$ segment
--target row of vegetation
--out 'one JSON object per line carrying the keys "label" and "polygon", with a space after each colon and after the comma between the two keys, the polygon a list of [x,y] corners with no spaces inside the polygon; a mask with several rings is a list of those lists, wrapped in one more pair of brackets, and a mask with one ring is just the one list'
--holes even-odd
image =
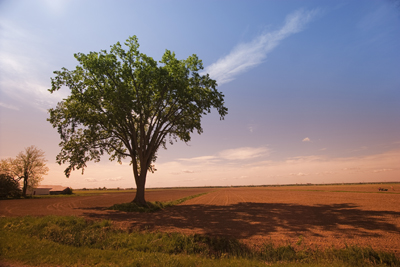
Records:
{"label": "row of vegetation", "polygon": [[58,197],[68,195],[73,195],[73,189],[69,187],[65,188],[60,194],[61,195],[42,195],[34,196],[30,194],[26,194],[24,195],[19,182],[11,176],[5,173],[0,173],[0,199],[8,199],[12,198],[13,199],[20,198],[25,197],[23,198],[42,197]]}
{"label": "row of vegetation", "polygon": [[146,204],[145,205],[141,205],[134,202],[125,203],[119,204],[115,204],[108,209],[112,210],[116,210],[128,212],[154,212],[162,209],[168,207],[172,206],[177,205],[191,199],[192,199],[208,193],[200,193],[202,194],[193,195],[183,198],[176,200],[169,201],[165,202],[161,202],[157,201],[153,202],[146,202]]}
{"label": "row of vegetation", "polygon": [[400,266],[400,260],[393,255],[385,252],[377,252],[370,248],[362,248],[353,246],[340,249],[332,248],[321,250],[304,249],[298,244],[278,246],[269,243],[257,248],[248,246],[238,240],[219,237],[213,237],[202,235],[185,235],[177,233],[145,232],[134,231],[130,232],[118,229],[109,221],[95,222],[76,217],[66,217],[48,216],[39,218],[31,217],[9,218],[0,218],[0,255],[4,260],[17,261],[30,265],[85,266],[248,266],[263,266],[267,263],[276,266]]}

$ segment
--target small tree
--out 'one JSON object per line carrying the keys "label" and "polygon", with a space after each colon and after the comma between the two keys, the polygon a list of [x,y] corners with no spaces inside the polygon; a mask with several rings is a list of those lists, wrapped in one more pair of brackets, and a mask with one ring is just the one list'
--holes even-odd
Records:
{"label": "small tree", "polygon": [[188,142],[194,130],[202,134],[201,119],[213,107],[217,109],[222,119],[228,113],[224,105],[223,94],[216,90],[217,83],[207,75],[199,75],[199,70],[203,69],[202,63],[195,54],[184,60],[177,60],[174,53],[166,50],[158,67],[157,61],[139,52],[138,39],[134,36],[126,40],[127,50],[123,49],[119,42],[111,47],[110,53],[104,50],[87,54],[79,53],[74,55],[79,63],[75,70],[70,71],[64,68],[60,71],[55,71],[56,77],[52,79],[52,88],[48,91],[53,92],[66,85],[71,91],[71,95],[54,108],[49,110],[50,116],[49,121],[58,131],[62,140],[60,144],[62,148],[56,160],[59,164],[68,163],[65,173],[68,178],[74,168],[84,170],[88,161],[93,160],[97,163],[104,153],[108,153],[111,161],[116,159],[120,164],[122,159],[128,157],[131,161],[137,189],[134,202],[145,206],[145,188],[147,171],[155,172],[154,165],[159,147],[165,147],[168,137],[170,142],[179,139]]}
{"label": "small tree", "polygon": [[15,159],[11,158],[4,159],[0,161],[0,173],[6,174],[14,180],[22,183],[22,194],[25,198],[28,187],[31,189],[36,187],[43,180],[43,176],[48,173],[48,168],[45,163],[47,160],[45,159],[44,152],[34,146],[31,146],[27,148],[26,147],[24,152],[20,152]]}

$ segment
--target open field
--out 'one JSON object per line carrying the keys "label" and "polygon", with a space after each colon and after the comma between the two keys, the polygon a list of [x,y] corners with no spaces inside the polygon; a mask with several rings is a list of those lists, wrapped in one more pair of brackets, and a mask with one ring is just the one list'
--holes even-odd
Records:
{"label": "open field", "polygon": [[[119,212],[104,210],[116,203],[124,203],[132,201],[134,197],[134,191],[127,192],[122,190],[112,192],[100,190],[92,194],[89,190],[86,196],[67,197],[68,195],[64,198],[59,195],[55,197],[50,196],[46,198],[20,199],[0,200],[0,216],[21,216],[30,215],[34,216],[57,215],[68,215],[85,216],[97,214],[102,215],[108,214],[111,216],[120,214]],[[146,201],[161,201],[163,202],[174,200],[215,190],[210,188],[195,188],[191,189],[167,189],[169,190],[154,189],[146,191]]]}
{"label": "open field", "polygon": [[133,193],[108,193],[97,195],[68,198],[27,199],[0,201],[0,216],[49,215],[75,215],[93,219],[109,219],[122,228],[146,229],[150,231],[177,232],[188,234],[196,233],[234,237],[247,243],[256,245],[265,242],[272,241],[277,244],[295,243],[301,240],[304,246],[321,248],[333,245],[339,247],[355,244],[362,246],[370,246],[374,249],[391,252],[400,257],[400,184],[381,186],[390,190],[386,192],[378,192],[379,185],[312,186],[220,188],[204,188],[155,190],[147,192],[147,201],[168,201],[205,192],[209,193],[155,213],[129,213],[104,209],[114,204],[128,202],[134,198]]}

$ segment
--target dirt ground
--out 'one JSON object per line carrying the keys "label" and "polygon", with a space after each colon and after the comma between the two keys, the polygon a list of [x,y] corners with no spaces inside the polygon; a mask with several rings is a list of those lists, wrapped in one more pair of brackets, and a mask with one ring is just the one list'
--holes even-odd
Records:
{"label": "dirt ground", "polygon": [[278,187],[240,188],[219,188],[171,189],[150,191],[145,195],[148,201],[165,201],[205,192],[209,193],[155,213],[133,213],[105,210],[105,208],[117,203],[130,202],[134,197],[132,193],[113,193],[80,197],[36,199],[6,200],[0,201],[0,216],[49,215],[74,215],[94,219],[109,219],[122,228],[132,228],[153,231],[181,232],[187,234],[197,233],[235,237],[249,244],[257,245],[271,241],[277,244],[296,243],[301,240],[302,246],[323,248],[329,246],[343,247],[349,245],[370,246],[375,249],[388,251],[400,256],[400,185],[395,192],[389,185],[389,192],[378,192],[378,185],[362,185],[348,186],[337,186]]}

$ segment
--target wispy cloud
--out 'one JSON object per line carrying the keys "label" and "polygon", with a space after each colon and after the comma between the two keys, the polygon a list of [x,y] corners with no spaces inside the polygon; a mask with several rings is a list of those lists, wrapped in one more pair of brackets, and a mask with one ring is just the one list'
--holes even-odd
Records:
{"label": "wispy cloud", "polygon": [[252,124],[248,124],[247,129],[248,129],[250,133],[252,133],[256,131],[258,127],[258,125],[254,123],[250,123]]}
{"label": "wispy cloud", "polygon": [[303,139],[302,142],[311,142],[310,138],[307,137]]}
{"label": "wispy cloud", "polygon": [[390,151],[379,154],[351,157],[331,157],[318,155],[266,160],[270,149],[255,148],[240,148],[225,150],[215,154],[213,162],[202,161],[180,160],[162,163],[157,166],[159,171],[152,175],[148,182],[157,187],[161,183],[168,186],[178,183],[184,183],[188,179],[192,180],[191,185],[225,185],[264,184],[311,183],[363,182],[394,181],[399,178],[400,170],[397,162],[400,155],[400,150]]}
{"label": "wispy cloud", "polygon": [[7,104],[0,102],[0,107],[3,107],[8,109],[17,110],[18,112],[19,108],[18,107],[8,104]]}
{"label": "wispy cloud", "polygon": [[118,181],[125,180],[125,179],[121,177],[123,176],[117,176],[119,177],[115,177],[103,179],[103,181]]}
{"label": "wispy cloud", "polygon": [[372,171],[375,173],[384,172],[391,171],[394,169],[377,169]]}
{"label": "wispy cloud", "polygon": [[309,174],[305,173],[299,172],[297,173],[291,173],[288,175],[293,176],[306,176]]}
{"label": "wispy cloud", "polygon": [[178,159],[182,161],[195,162],[207,162],[217,159],[217,157],[215,156],[199,156],[201,157],[187,158],[180,158]]}
{"label": "wispy cloud", "polygon": [[212,78],[217,80],[219,85],[230,82],[235,79],[237,75],[245,72],[251,68],[256,66],[262,63],[266,57],[273,49],[279,45],[282,40],[294,34],[303,30],[306,24],[312,20],[320,11],[316,9],[311,11],[299,10],[287,16],[283,27],[276,31],[264,33],[257,37],[252,41],[248,43],[243,43],[238,45],[226,56],[209,66],[205,68],[204,73],[209,73]]}
{"label": "wispy cloud", "polygon": [[244,160],[256,158],[263,156],[267,156],[270,154],[270,150],[265,147],[241,147],[239,148],[229,149],[221,151],[215,155],[203,156],[191,158],[179,158],[179,161],[188,163],[193,164],[203,164],[220,162],[222,160]]}
{"label": "wispy cloud", "polygon": [[268,155],[269,153],[268,149],[264,147],[257,148],[249,147],[241,147],[243,148],[230,149],[222,151],[219,153],[219,157],[224,159],[231,160],[244,160],[256,158],[261,156]]}
{"label": "wispy cloud", "polygon": [[47,112],[47,108],[52,106],[66,96],[65,92],[58,93],[54,96],[47,91],[50,85],[48,75],[50,76],[53,69],[51,65],[51,61],[47,59],[48,53],[40,35],[32,33],[24,27],[19,25],[12,21],[0,19],[0,27],[2,30],[0,33],[0,70],[1,74],[0,81],[0,90],[8,96],[24,105],[32,106],[41,110]]}

